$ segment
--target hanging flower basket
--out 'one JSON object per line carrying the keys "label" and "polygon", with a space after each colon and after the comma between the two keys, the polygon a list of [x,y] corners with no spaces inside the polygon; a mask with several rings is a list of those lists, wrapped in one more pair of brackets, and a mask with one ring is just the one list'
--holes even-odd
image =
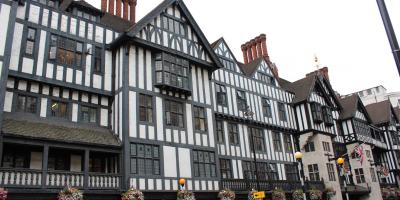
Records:
{"label": "hanging flower basket", "polygon": [[142,192],[139,190],[132,188],[131,187],[128,191],[122,194],[121,200],[144,200],[144,196]]}
{"label": "hanging flower basket", "polygon": [[303,195],[304,197],[303,192],[303,190],[302,189],[298,189],[294,191],[292,195],[293,200],[303,200]]}
{"label": "hanging flower basket", "polygon": [[248,200],[254,200],[253,195],[255,192],[259,192],[254,189],[252,189],[248,194]]}
{"label": "hanging flower basket", "polygon": [[317,189],[311,189],[310,191],[309,189],[310,200],[322,200],[322,193],[323,195],[322,191],[321,191]]}
{"label": "hanging flower basket", "polygon": [[388,198],[390,192],[389,188],[381,188],[382,197],[385,199],[386,198]]}
{"label": "hanging flower basket", "polygon": [[336,195],[336,191],[332,188],[326,188],[326,190],[325,190],[327,198],[330,199],[334,196]]}
{"label": "hanging flower basket", "polygon": [[228,189],[224,189],[226,190],[221,190],[218,195],[218,198],[222,200],[235,200],[235,192],[232,191]]}
{"label": "hanging flower basket", "polygon": [[0,200],[7,200],[8,195],[8,191],[3,188],[0,188]]}
{"label": "hanging flower basket", "polygon": [[192,192],[184,190],[180,190],[179,192],[178,190],[177,199],[178,200],[195,200],[195,194]]}
{"label": "hanging flower basket", "polygon": [[272,200],[285,200],[286,196],[285,195],[285,191],[284,191],[281,189],[275,189],[272,193]]}
{"label": "hanging flower basket", "polygon": [[58,193],[58,200],[83,200],[83,193],[79,190],[76,188],[71,187],[67,186],[67,187]]}

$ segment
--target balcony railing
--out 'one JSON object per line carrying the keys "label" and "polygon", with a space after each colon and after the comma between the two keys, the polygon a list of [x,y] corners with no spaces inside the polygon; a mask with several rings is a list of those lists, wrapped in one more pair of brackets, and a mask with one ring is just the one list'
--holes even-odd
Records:
{"label": "balcony railing", "polygon": [[[259,186],[260,186],[259,190],[264,191],[271,191],[275,189],[275,188],[279,188],[284,190],[288,192],[291,192],[297,189],[303,189],[300,181],[273,180],[268,180],[266,181],[259,181]],[[257,183],[255,180],[239,179],[225,179],[221,181],[221,183],[222,188],[225,188],[230,189],[234,191],[248,191],[252,189],[256,189],[257,187]],[[325,188],[323,181],[306,181],[304,187],[305,185],[305,190],[316,189],[322,190],[322,192]]]}
{"label": "balcony railing", "polygon": [[[78,172],[52,171],[48,171],[44,173],[42,170],[20,169],[0,169],[0,186],[8,188],[62,188],[68,185],[74,187],[82,189],[87,189],[91,190],[102,189],[116,190],[120,188],[121,183],[121,179],[120,175],[116,174],[112,174],[90,173],[86,177],[84,173]],[[41,180],[45,180],[44,182]]]}
{"label": "balcony railing", "polygon": [[41,187],[42,183],[42,171],[38,170],[13,169],[0,169],[0,186],[15,187],[33,188],[37,188]]}

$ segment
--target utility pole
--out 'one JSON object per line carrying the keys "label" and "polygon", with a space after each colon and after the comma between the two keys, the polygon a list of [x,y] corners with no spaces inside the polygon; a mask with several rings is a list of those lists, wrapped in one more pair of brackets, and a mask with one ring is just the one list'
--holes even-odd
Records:
{"label": "utility pole", "polygon": [[400,74],[400,51],[398,42],[392,25],[389,14],[386,7],[385,0],[377,0],[377,2],[379,9],[384,25],[387,35],[391,48],[395,61],[398,70],[399,76]]}

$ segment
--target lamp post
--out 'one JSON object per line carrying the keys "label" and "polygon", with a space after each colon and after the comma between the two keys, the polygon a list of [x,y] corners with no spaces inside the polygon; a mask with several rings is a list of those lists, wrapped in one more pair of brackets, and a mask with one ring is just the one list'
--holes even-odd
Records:
{"label": "lamp post", "polygon": [[342,175],[344,183],[345,192],[346,200],[349,200],[349,196],[347,190],[347,185],[346,178],[344,172],[344,166],[343,166],[345,162],[345,159],[343,157],[339,157],[336,161],[337,165],[339,166],[340,170],[342,173]]}
{"label": "lamp post", "polygon": [[[259,191],[260,187],[258,179],[258,171],[256,155],[254,140],[253,133],[254,132],[250,131],[251,137],[252,148],[254,156],[253,158],[254,158],[255,173],[256,187],[257,187],[256,190]],[[254,112],[251,111],[249,106],[246,106],[246,111],[244,113],[245,118],[246,117],[248,123],[253,118]]]}
{"label": "lamp post", "polygon": [[301,179],[300,179],[302,187],[303,193],[303,199],[306,200],[307,198],[306,199],[305,182],[305,178],[303,166],[302,162],[303,152],[302,154],[299,150],[298,152],[295,152],[294,156],[297,162],[298,162],[298,166],[300,166],[300,173]]}

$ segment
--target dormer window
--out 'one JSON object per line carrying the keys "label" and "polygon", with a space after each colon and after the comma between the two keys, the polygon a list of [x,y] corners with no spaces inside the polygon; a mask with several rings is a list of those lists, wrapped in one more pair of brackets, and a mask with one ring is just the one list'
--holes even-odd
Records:
{"label": "dormer window", "polygon": [[313,120],[315,123],[319,123],[323,122],[322,109],[320,104],[315,102],[312,102],[311,105],[311,109]]}
{"label": "dormer window", "polygon": [[173,90],[179,90],[185,93],[191,93],[190,88],[190,83],[189,79],[190,75],[189,63],[186,59],[179,58],[165,53],[161,53],[156,55],[155,63],[156,77],[156,86]]}

